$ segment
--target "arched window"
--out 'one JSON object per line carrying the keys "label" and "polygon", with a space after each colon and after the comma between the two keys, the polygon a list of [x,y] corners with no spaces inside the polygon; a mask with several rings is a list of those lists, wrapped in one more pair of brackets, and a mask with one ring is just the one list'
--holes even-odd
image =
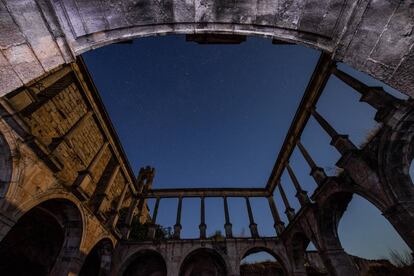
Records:
{"label": "arched window", "polygon": [[156,276],[167,276],[167,269],[166,264],[162,256],[158,253],[154,251],[148,250],[142,250],[132,256],[127,262],[124,268],[122,275],[125,276],[149,276],[147,275]]}
{"label": "arched window", "polygon": [[[359,195],[354,195],[339,223],[338,232],[338,236],[345,251],[353,258],[359,269],[363,272],[370,271],[371,267],[381,265],[385,271],[396,269],[391,266],[400,265],[398,262],[406,258],[409,263],[411,259],[410,253],[411,251],[393,227],[380,212],[376,207]],[[381,231],[376,231],[376,229],[381,229]]]}
{"label": "arched window", "polygon": [[256,248],[249,250],[243,258],[240,263],[240,276],[265,275],[280,276],[287,275],[284,268],[282,262],[278,261],[275,254],[265,249],[259,248]]}
{"label": "arched window", "polygon": [[181,266],[180,271],[180,276],[209,276],[207,275],[223,276],[227,275],[227,270],[225,262],[218,252],[210,249],[198,249],[189,254],[185,259]]}
{"label": "arched window", "polygon": [[[80,214],[76,206],[71,202],[64,200],[49,200],[38,205],[23,215],[11,229],[0,243],[0,275],[26,275],[41,276],[51,274],[59,256],[68,250],[64,250],[65,239],[71,239],[71,247],[80,245],[82,230],[82,226]],[[75,248],[71,248],[71,252],[75,254],[79,252]],[[65,224],[69,222],[71,226]]]}

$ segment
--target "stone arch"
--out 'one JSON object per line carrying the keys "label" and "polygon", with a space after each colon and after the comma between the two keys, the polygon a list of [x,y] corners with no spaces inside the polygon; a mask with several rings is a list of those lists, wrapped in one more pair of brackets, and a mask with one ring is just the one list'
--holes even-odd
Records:
{"label": "stone arch", "polygon": [[305,233],[301,232],[296,232],[291,236],[290,243],[290,250],[292,261],[293,271],[298,272],[305,272],[305,255],[306,249],[310,243],[310,239],[307,237]]}
{"label": "stone arch", "polygon": [[[19,143],[18,139],[13,132],[9,128],[7,124],[0,120],[0,198],[4,198],[4,199],[13,197],[17,187],[17,185],[11,185],[14,183],[19,183],[20,177],[23,169],[20,163],[20,156]],[[1,203],[3,209],[8,209],[8,202],[5,201]]]}
{"label": "stone arch", "polygon": [[129,256],[125,262],[122,265],[117,275],[126,276],[143,276],[147,275],[160,276],[167,276],[167,265],[164,257],[160,253],[155,250],[149,249],[142,249]]}
{"label": "stone arch", "polygon": [[11,151],[9,146],[5,138],[1,132],[0,134],[0,196],[3,195],[7,192],[10,181],[11,183],[13,169],[12,162]]}
{"label": "stone arch", "polygon": [[81,269],[78,276],[100,276],[109,275],[111,267],[112,257],[113,252],[114,248],[113,242],[108,238],[104,238],[96,243],[87,255],[84,261]]}
{"label": "stone arch", "polygon": [[414,219],[414,186],[409,170],[414,157],[414,111],[412,107],[408,107],[406,112],[397,111],[396,117],[400,117],[399,121],[391,127],[385,127],[385,131],[380,138],[378,152],[378,172],[385,191],[391,202],[382,208],[383,215],[387,218],[412,250],[414,250],[414,229],[411,224]]}
{"label": "stone arch", "polygon": [[[41,202],[19,217],[16,224],[12,227],[0,243],[2,248],[12,252],[16,252],[26,264],[27,265],[18,264],[12,267],[4,267],[0,269],[5,269],[7,275],[12,275],[23,272],[18,270],[29,270],[25,272],[34,275],[43,275],[47,274],[56,275],[61,275],[65,271],[77,273],[76,267],[74,267],[72,261],[79,258],[82,233],[82,221],[80,213],[77,207],[72,202],[62,199],[49,199]],[[10,253],[2,257],[3,260],[14,254]]]}
{"label": "stone arch", "polygon": [[359,275],[356,265],[352,259],[344,250],[338,235],[339,223],[353,197],[353,193],[346,191],[337,191],[324,200],[319,206],[317,214],[318,244],[315,244],[317,247],[319,255],[323,262],[325,267],[330,274],[335,275]]}
{"label": "stone arch", "polygon": [[71,205],[71,211],[76,214],[76,220],[77,226],[80,230],[80,244],[79,248],[83,248],[83,246],[85,239],[86,231],[84,231],[86,228],[86,215],[81,203],[78,200],[73,194],[63,191],[59,189],[60,190],[50,190],[47,192],[40,194],[25,202],[17,206],[14,206],[14,210],[11,217],[16,221],[26,213],[33,208],[45,202],[53,200],[67,202],[69,207]]}
{"label": "stone arch", "polygon": [[407,113],[397,114],[402,117],[393,127],[385,127],[385,132],[381,136],[379,144],[378,157],[379,172],[381,180],[385,184],[390,196],[395,202],[404,201],[413,201],[414,197],[414,186],[413,181],[410,176],[410,167],[414,157],[414,110],[410,109]]}
{"label": "stone arch", "polygon": [[241,263],[241,260],[248,256],[248,255],[260,252],[265,252],[269,254],[275,258],[281,265],[283,270],[283,274],[285,275],[289,275],[290,268],[289,270],[285,259],[281,256],[283,254],[277,254],[273,249],[263,246],[254,246],[249,248],[248,248],[240,255],[240,259],[239,263]]}
{"label": "stone arch", "polygon": [[338,236],[338,229],[339,223],[342,217],[346,210],[348,205],[352,199],[353,194],[349,192],[341,191],[342,192],[337,192],[331,195],[319,205],[318,214],[318,228],[320,232],[320,239],[323,239],[323,243],[327,246],[337,246]]}
{"label": "stone arch", "polygon": [[[231,269],[226,260],[219,252],[213,249],[209,248],[199,248],[192,251],[188,254],[183,259],[179,266],[179,275],[182,276],[210,275],[225,276]],[[202,274],[204,273],[213,273],[211,274]]]}

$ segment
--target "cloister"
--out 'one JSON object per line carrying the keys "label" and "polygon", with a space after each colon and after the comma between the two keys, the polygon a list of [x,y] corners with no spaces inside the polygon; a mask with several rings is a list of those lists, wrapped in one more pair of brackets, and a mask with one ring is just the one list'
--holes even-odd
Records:
{"label": "cloister", "polygon": [[[414,106],[411,98],[414,94],[414,4],[410,1],[283,0],[233,1],[201,0],[166,0],[162,1],[106,0],[2,0],[0,7],[0,270],[16,275],[240,275],[241,259],[257,251],[269,252],[281,264],[285,275],[307,275],[305,267],[305,252],[309,242],[313,243],[329,275],[361,275],[360,269],[342,247],[338,237],[338,224],[353,195],[359,195],[373,204],[392,225],[410,249],[414,251],[414,187],[409,171],[414,155]],[[194,188],[158,189],[153,186],[155,168],[145,167],[135,176],[87,68],[80,55],[86,51],[110,44],[142,37],[166,34],[184,34],[190,40],[200,43],[240,43],[248,36],[260,36],[272,39],[274,44],[298,44],[320,50],[320,57],[301,100],[268,180],[261,188]],[[318,112],[318,100],[330,78],[337,78],[359,94],[360,100],[377,110],[375,119],[381,126],[363,146],[358,146]],[[330,145],[339,152],[340,158],[335,165],[342,171],[331,177],[317,164],[301,141],[301,135],[310,118],[314,119],[331,139]],[[178,203],[172,239],[155,241],[159,201],[177,197]],[[217,240],[206,237],[205,198],[222,198],[225,238]],[[182,200],[188,198],[200,199],[199,222],[199,237],[195,239],[181,239]],[[249,222],[250,237],[234,236],[227,201],[230,197],[245,199]],[[264,198],[268,201],[274,227],[274,237],[260,237],[250,202],[250,198]],[[289,162],[294,149],[299,150],[309,166],[309,172],[318,186],[314,191],[304,191]],[[398,99],[381,87],[369,86],[337,67],[337,63],[344,63],[359,71],[364,72],[405,94],[406,100]],[[134,217],[149,226],[146,241],[136,241],[129,239]],[[293,184],[301,209],[292,208],[283,188]],[[277,206],[273,198],[275,193],[283,199],[284,207]],[[282,184],[281,174],[288,172],[291,182]],[[150,199],[155,200],[155,208],[150,212],[146,203]],[[286,225],[279,216],[284,211],[290,221]]]}

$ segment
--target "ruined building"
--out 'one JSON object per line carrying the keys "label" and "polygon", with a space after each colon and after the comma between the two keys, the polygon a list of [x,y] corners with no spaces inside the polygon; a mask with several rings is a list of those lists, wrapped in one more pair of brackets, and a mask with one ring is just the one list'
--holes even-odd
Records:
{"label": "ruined building", "polygon": [[[310,241],[314,244],[326,270],[332,275],[360,275],[359,266],[342,248],[337,235],[338,223],[354,193],[362,196],[378,208],[412,250],[414,246],[414,187],[408,171],[414,155],[414,44],[414,5],[411,1],[357,0],[261,0],[257,1],[197,0],[117,0],[2,0],[0,6],[0,270],[13,275],[240,275],[240,262],[243,257],[261,249],[275,256],[281,265],[284,275],[306,275],[305,250]],[[154,168],[142,168],[136,176],[128,162],[86,67],[79,56],[86,51],[109,44],[145,36],[162,34],[188,34],[188,40],[203,43],[240,43],[248,34],[272,38],[275,43],[299,44],[321,50],[320,58],[298,108],[268,181],[262,188],[160,189],[153,188]],[[338,78],[360,94],[361,100],[377,110],[376,118],[382,126],[364,146],[359,147],[318,113],[317,103],[327,81],[333,77]],[[327,176],[300,142],[301,133],[310,117],[314,118],[331,138],[331,144],[342,156],[335,164],[344,171],[336,176]],[[221,239],[206,239],[204,200],[209,197],[222,198],[225,221],[225,236]],[[200,199],[200,238],[191,240],[180,239],[182,199],[190,197]],[[177,214],[172,239],[154,241],[159,201],[166,198],[178,198]],[[250,221],[250,238],[233,237],[227,201],[231,197],[244,197]],[[250,197],[262,197],[268,199],[275,230],[274,237],[259,237],[250,202]],[[309,170],[319,187],[311,193],[303,190],[288,161],[294,148],[299,149],[309,165]],[[408,100],[397,99],[380,87],[370,87],[337,68],[337,62],[343,62],[399,90],[408,96]],[[148,224],[147,241],[130,240],[131,226],[137,219]],[[301,208],[294,211],[285,195],[284,185],[294,185]],[[155,209],[149,214],[145,200],[151,198],[156,199]],[[274,192],[283,198],[284,210],[273,201]],[[286,170],[292,183],[281,183],[280,176]],[[290,220],[286,225],[281,221],[279,212],[285,212]]]}

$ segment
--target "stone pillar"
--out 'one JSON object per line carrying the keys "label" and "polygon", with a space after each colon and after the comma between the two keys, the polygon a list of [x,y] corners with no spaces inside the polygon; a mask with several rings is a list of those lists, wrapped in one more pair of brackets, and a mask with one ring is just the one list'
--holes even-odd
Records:
{"label": "stone pillar", "polygon": [[311,112],[313,116],[316,120],[332,139],[330,144],[336,148],[342,156],[343,155],[344,155],[351,151],[353,151],[357,149],[357,147],[349,140],[348,135],[346,135],[338,134],[334,128],[315,110],[312,110]]}
{"label": "stone pillar", "polygon": [[249,197],[245,197],[246,203],[249,219],[250,224],[249,225],[250,230],[252,238],[259,238],[258,230],[257,228],[257,224],[255,223],[251,207]]}
{"label": "stone pillar", "polygon": [[387,117],[395,107],[397,105],[403,102],[385,91],[382,87],[371,87],[366,85],[360,81],[348,74],[336,68],[335,68],[333,72],[336,77],[345,83],[350,86],[356,91],[361,94],[360,102],[365,102],[377,110],[375,117],[376,122],[382,122],[387,123]]}
{"label": "stone pillar", "polygon": [[281,195],[283,201],[286,209],[285,208],[285,213],[290,221],[292,221],[294,219],[295,215],[295,210],[291,207],[284,190],[281,182],[279,181],[280,182],[276,185],[279,187],[279,191]]}
{"label": "stone pillar", "polygon": [[224,226],[225,230],[226,238],[233,238],[232,229],[232,225],[230,221],[228,206],[227,197],[223,197],[224,206],[225,220],[225,224]]}
{"label": "stone pillar", "polygon": [[113,212],[113,214],[111,220],[111,224],[112,228],[115,228],[119,218],[119,212],[122,206],[124,199],[129,188],[129,184],[127,183],[126,183],[118,201],[115,209]]}
{"label": "stone pillar", "polygon": [[173,235],[174,239],[180,239],[180,235],[182,227],[180,221],[181,223],[181,217],[182,201],[182,197],[180,196],[178,200],[177,214],[176,219],[176,224],[174,226],[174,233]]}
{"label": "stone pillar", "polygon": [[111,245],[103,245],[103,247],[99,249],[100,261],[100,268],[99,275],[97,276],[109,276],[111,271],[112,257],[113,252],[112,249]]}
{"label": "stone pillar", "polygon": [[318,186],[322,185],[326,180],[327,176],[324,170],[320,167],[316,165],[316,164],[306,149],[301,143],[302,142],[298,141],[297,145],[300,151],[304,157],[311,169],[311,173],[310,174],[314,179]]}
{"label": "stone pillar", "polygon": [[152,240],[155,238],[156,230],[156,222],[159,205],[160,199],[161,198],[157,197],[156,200],[155,204],[152,218],[151,223],[149,226],[148,231],[148,237],[151,241]]}
{"label": "stone pillar", "polygon": [[58,276],[74,276],[78,275],[82,267],[83,263],[84,260],[80,257],[80,253],[78,249],[76,248],[70,249],[72,248],[63,248],[52,269],[49,275]]}
{"label": "stone pillar", "polygon": [[109,143],[108,142],[104,142],[98,152],[94,157],[90,164],[88,166],[86,170],[79,172],[78,176],[74,184],[73,189],[74,194],[81,200],[85,200],[89,199],[92,195],[94,190],[90,186],[94,179],[92,173],[95,169],[109,145]]}
{"label": "stone pillar", "polygon": [[15,224],[17,222],[13,220],[1,213],[0,214],[0,241],[4,240],[3,239],[8,233],[12,228]]}
{"label": "stone pillar", "polygon": [[296,190],[296,196],[298,199],[302,207],[310,203],[309,196],[308,198],[307,192],[302,189],[292,169],[288,163],[286,167],[288,172],[288,173]]}
{"label": "stone pillar", "polygon": [[97,216],[98,216],[102,219],[106,219],[104,214],[103,213],[103,212],[107,206],[108,202],[109,204],[108,192],[115,181],[120,169],[120,165],[118,163],[113,170],[111,175],[109,179],[105,185],[105,187],[101,194],[97,195],[99,196],[98,204],[96,212]]}
{"label": "stone pillar", "polygon": [[122,238],[126,240],[127,239],[128,239],[130,233],[132,222],[134,215],[135,210],[137,207],[139,202],[139,198],[136,196],[134,196],[128,211],[128,213],[126,217],[124,222],[121,227]]}
{"label": "stone pillar", "polygon": [[270,209],[273,217],[274,223],[274,227],[277,234],[279,235],[284,231],[285,227],[284,223],[283,222],[280,218],[276,205],[274,201],[273,196],[268,196],[270,197],[267,197]]}
{"label": "stone pillar", "polygon": [[325,266],[329,273],[329,275],[343,276],[356,275],[360,275],[359,271],[349,255],[345,252],[341,246],[337,246],[339,247],[322,250],[318,250],[319,253],[323,261]]}
{"label": "stone pillar", "polygon": [[205,206],[204,197],[201,197],[200,206],[200,223],[199,227],[200,233],[200,239],[206,239],[206,232],[207,226],[205,223]]}

